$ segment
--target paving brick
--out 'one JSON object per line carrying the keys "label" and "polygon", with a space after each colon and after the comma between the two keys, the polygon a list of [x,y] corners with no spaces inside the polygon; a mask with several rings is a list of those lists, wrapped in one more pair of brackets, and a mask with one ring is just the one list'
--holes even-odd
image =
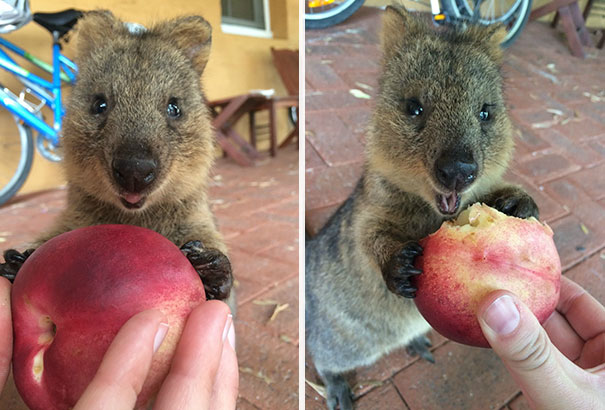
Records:
{"label": "paving brick", "polygon": [[[238,307],[237,318],[238,322],[254,328],[259,329],[279,338],[283,342],[298,346],[299,336],[298,330],[299,328],[298,316],[299,311],[298,298],[299,291],[298,286],[299,281],[297,276],[286,281],[279,286],[263,293],[253,300],[251,300]],[[277,305],[283,307],[289,305],[275,314]]]}
{"label": "paving brick", "polygon": [[283,341],[278,337],[236,320],[235,329],[238,340],[237,344],[238,362],[240,372],[239,395],[250,403],[262,409],[298,409],[298,347],[292,345]]}
{"label": "paving brick", "polygon": [[324,410],[327,408],[325,399],[314,390],[309,384],[305,382],[305,410]]}
{"label": "paving brick", "polygon": [[329,219],[336,211],[341,204],[335,204],[327,207],[311,209],[305,209],[305,226],[306,232],[312,237],[316,235],[327,222]]}
{"label": "paving brick", "polygon": [[266,291],[287,280],[297,275],[298,271],[298,266],[277,261],[273,259],[258,255],[253,255],[233,248],[230,252],[230,256],[235,278],[238,282],[238,286],[236,287],[238,304],[243,304],[252,299],[257,297]]}
{"label": "paving brick", "polygon": [[598,251],[586,261],[570,269],[565,275],[567,277],[579,284],[584,288],[603,305],[605,305],[605,248]]}
{"label": "paving brick", "polygon": [[545,192],[552,197],[556,201],[569,209],[572,205],[591,200],[590,197],[575,183],[568,177],[563,178],[557,179],[543,184]]}
{"label": "paving brick", "polygon": [[548,195],[545,193],[543,188],[537,187],[530,183],[524,178],[509,169],[503,179],[508,182],[521,185],[526,191],[535,201],[538,206],[540,214],[540,219],[543,221],[549,222],[559,218],[569,213],[569,211]]}
{"label": "paving brick", "polygon": [[[316,167],[325,166],[326,164],[322,158],[319,155],[313,146],[306,137],[305,140],[305,166],[308,170]],[[309,131],[305,131],[306,134]]]}
{"label": "paving brick", "polygon": [[358,139],[350,137],[351,132],[346,124],[333,112],[321,113],[315,112],[307,114],[307,119],[306,138],[316,150],[325,163],[329,166],[354,162],[362,160],[364,149]]}
{"label": "paving brick", "polygon": [[361,175],[362,167],[362,162],[326,168],[317,168],[310,170],[306,170],[305,201],[307,210],[310,209],[321,208],[340,203],[350,195]]}
{"label": "paving brick", "polygon": [[589,167],[605,161],[605,156],[592,149],[590,145],[586,143],[580,144],[576,141],[571,140],[556,130],[542,131],[543,139],[547,139],[556,151],[580,166],[585,167]]}
{"label": "paving brick", "polygon": [[315,111],[321,111],[323,112],[333,110],[348,109],[358,107],[362,107],[368,104],[366,100],[354,97],[348,90],[330,90],[326,91],[318,91],[306,94],[306,111],[307,115]]}
{"label": "paving brick", "polygon": [[[584,221],[574,215],[569,215],[554,222],[550,225],[554,232],[554,240],[560,257],[563,270],[566,270],[576,263],[584,259],[597,250],[603,247],[605,239],[605,235],[600,231],[598,227],[594,227],[589,221]],[[586,230],[582,229],[582,225],[586,226]]]}
{"label": "paving brick", "polygon": [[416,362],[394,377],[393,382],[411,410],[471,409],[499,409],[503,406],[518,392],[518,388],[495,353],[489,349],[473,348],[451,342],[444,345],[435,351],[435,364],[422,361]]}
{"label": "paving brick", "polygon": [[548,154],[544,155],[541,155],[523,162],[519,164],[518,171],[537,183],[543,183],[548,181],[571,173],[580,170],[580,166],[571,162],[566,158],[558,154]]}
{"label": "paving brick", "polygon": [[243,249],[252,254],[254,254],[275,246],[278,244],[294,244],[298,238],[298,231],[297,226],[292,226],[292,224],[276,223],[263,224],[237,236],[236,238],[228,240],[227,245],[231,248]]}
{"label": "paving brick", "polygon": [[570,179],[581,187],[592,199],[600,199],[605,197],[605,163],[592,168],[583,170],[570,176]]}
{"label": "paving brick", "polygon": [[516,129],[515,135],[516,137],[516,145],[520,146],[526,150],[526,151],[533,152],[550,148],[552,146],[537,135],[537,133],[529,127],[523,124],[515,123],[514,126]]}
{"label": "paving brick", "polygon": [[[339,111],[338,115],[344,123],[357,139],[363,144],[365,144],[365,135],[370,123],[372,109],[371,111],[370,103],[367,108],[359,108]],[[369,92],[371,91],[363,90],[365,92]]]}
{"label": "paving brick", "polygon": [[402,399],[397,390],[390,382],[386,382],[385,384],[371,391],[356,401],[355,406],[356,410],[391,410],[400,409],[404,410],[409,408]]}
{"label": "paving brick", "polygon": [[306,79],[314,89],[320,90],[339,89],[346,89],[347,85],[340,77],[333,68],[331,64],[314,64],[310,69],[305,72]]}
{"label": "paving brick", "polygon": [[591,118],[579,118],[576,120],[571,121],[564,125],[560,124],[552,127],[574,141],[586,141],[605,133],[605,125],[596,121]]}

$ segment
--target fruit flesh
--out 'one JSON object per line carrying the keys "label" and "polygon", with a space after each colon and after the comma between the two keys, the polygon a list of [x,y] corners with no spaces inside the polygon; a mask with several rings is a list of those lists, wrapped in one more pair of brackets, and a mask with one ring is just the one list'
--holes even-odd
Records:
{"label": "fruit flesh", "polygon": [[415,302],[420,312],[437,331],[451,340],[475,346],[490,347],[480,329],[475,312],[480,301],[490,292],[501,289],[513,292],[526,303],[542,323],[552,313],[558,300],[560,280],[560,261],[552,237],[552,230],[533,218],[526,220],[507,216],[485,205],[475,204],[460,214],[457,220],[445,222],[439,230],[420,242],[424,249],[416,264],[424,272],[415,280],[418,290]]}
{"label": "fruit flesh", "polygon": [[94,375],[107,348],[122,325],[135,314],[146,309],[155,308],[162,311],[170,324],[170,329],[159,351],[155,354],[150,373],[137,402],[138,406],[145,404],[158,388],[168,370],[172,355],[188,313],[206,297],[198,274],[176,246],[156,233],[142,228],[119,225],[106,225],[69,232],[51,240],[34,252],[20,270],[12,290],[13,321],[15,334],[13,364],[15,382],[21,395],[31,409],[71,409]]}

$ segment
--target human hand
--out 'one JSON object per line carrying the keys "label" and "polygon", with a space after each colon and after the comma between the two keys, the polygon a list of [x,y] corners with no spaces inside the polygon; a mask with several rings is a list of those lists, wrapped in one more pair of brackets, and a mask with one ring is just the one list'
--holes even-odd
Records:
{"label": "human hand", "polygon": [[[237,359],[232,345],[234,337],[229,310],[226,304],[216,301],[208,301],[195,308],[189,316],[175,353],[170,371],[157,396],[154,409],[234,409],[238,390],[238,372]],[[75,409],[132,409],[143,384],[151,363],[156,335],[161,328],[162,314],[156,310],[148,310],[133,316],[119,331],[107,352],[93,380],[80,398]],[[0,392],[4,387],[9,371],[12,358],[12,328],[10,302],[10,281],[0,277]],[[159,334],[157,348],[161,344],[164,334]]]}
{"label": "human hand", "polygon": [[553,410],[562,409],[605,409],[605,308],[577,284],[562,276],[560,299],[555,312],[541,326],[530,310],[511,293],[503,291],[497,291],[490,294],[482,301],[477,314],[484,335],[523,392],[532,408]]}
{"label": "human hand", "polygon": [[[233,329],[227,305],[218,301],[207,301],[193,310],[189,316],[176,350],[169,373],[161,387],[154,405],[153,409],[234,409],[238,390],[238,371],[237,360],[233,346]],[[74,410],[132,409],[143,384],[151,363],[154,347],[158,348],[165,335],[165,326],[161,325],[162,315],[158,310],[148,310],[135,315],[121,328],[105,355],[97,373],[79,400]]]}

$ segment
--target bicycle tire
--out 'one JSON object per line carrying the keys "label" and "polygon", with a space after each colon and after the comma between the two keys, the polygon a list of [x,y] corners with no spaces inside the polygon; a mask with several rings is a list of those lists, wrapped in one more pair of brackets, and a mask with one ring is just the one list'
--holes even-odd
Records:
{"label": "bicycle tire", "polygon": [[[501,47],[506,48],[513,44],[523,30],[530,16],[533,0],[522,0],[520,7],[523,7],[519,12],[519,20],[513,30],[509,31],[507,36],[501,44]],[[457,2],[466,1],[471,1],[469,0],[441,0],[441,1],[445,14],[458,18],[470,18],[469,9],[460,7]]]}
{"label": "bicycle tire", "polygon": [[347,19],[361,7],[366,0],[349,0],[349,4],[347,5],[341,10],[334,13],[329,11],[311,14],[305,13],[305,29],[320,29],[329,27],[341,23]]}
{"label": "bicycle tire", "polygon": [[21,154],[19,164],[15,172],[15,173],[6,185],[0,188],[0,205],[4,204],[16,194],[21,188],[29,175],[33,161],[34,151],[33,132],[31,127],[22,124],[16,120],[15,123],[19,131],[19,136],[21,143]]}

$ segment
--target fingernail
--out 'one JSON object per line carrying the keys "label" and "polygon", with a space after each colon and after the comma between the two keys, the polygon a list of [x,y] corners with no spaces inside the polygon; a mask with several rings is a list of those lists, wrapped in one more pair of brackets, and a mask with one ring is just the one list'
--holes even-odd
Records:
{"label": "fingernail", "polygon": [[227,339],[229,343],[233,348],[234,344],[234,334],[233,325],[232,314],[228,314],[227,317],[227,321],[226,321],[222,336],[222,340],[223,342]]}
{"label": "fingernail", "polygon": [[488,307],[484,313],[483,318],[487,325],[496,333],[500,335],[507,335],[516,329],[520,320],[520,314],[512,298],[508,295],[503,295],[498,298]]}
{"label": "fingernail", "polygon": [[156,353],[159,348],[161,345],[168,331],[170,326],[168,324],[164,323],[160,323],[160,324],[157,331],[155,335],[153,349],[153,353]]}

